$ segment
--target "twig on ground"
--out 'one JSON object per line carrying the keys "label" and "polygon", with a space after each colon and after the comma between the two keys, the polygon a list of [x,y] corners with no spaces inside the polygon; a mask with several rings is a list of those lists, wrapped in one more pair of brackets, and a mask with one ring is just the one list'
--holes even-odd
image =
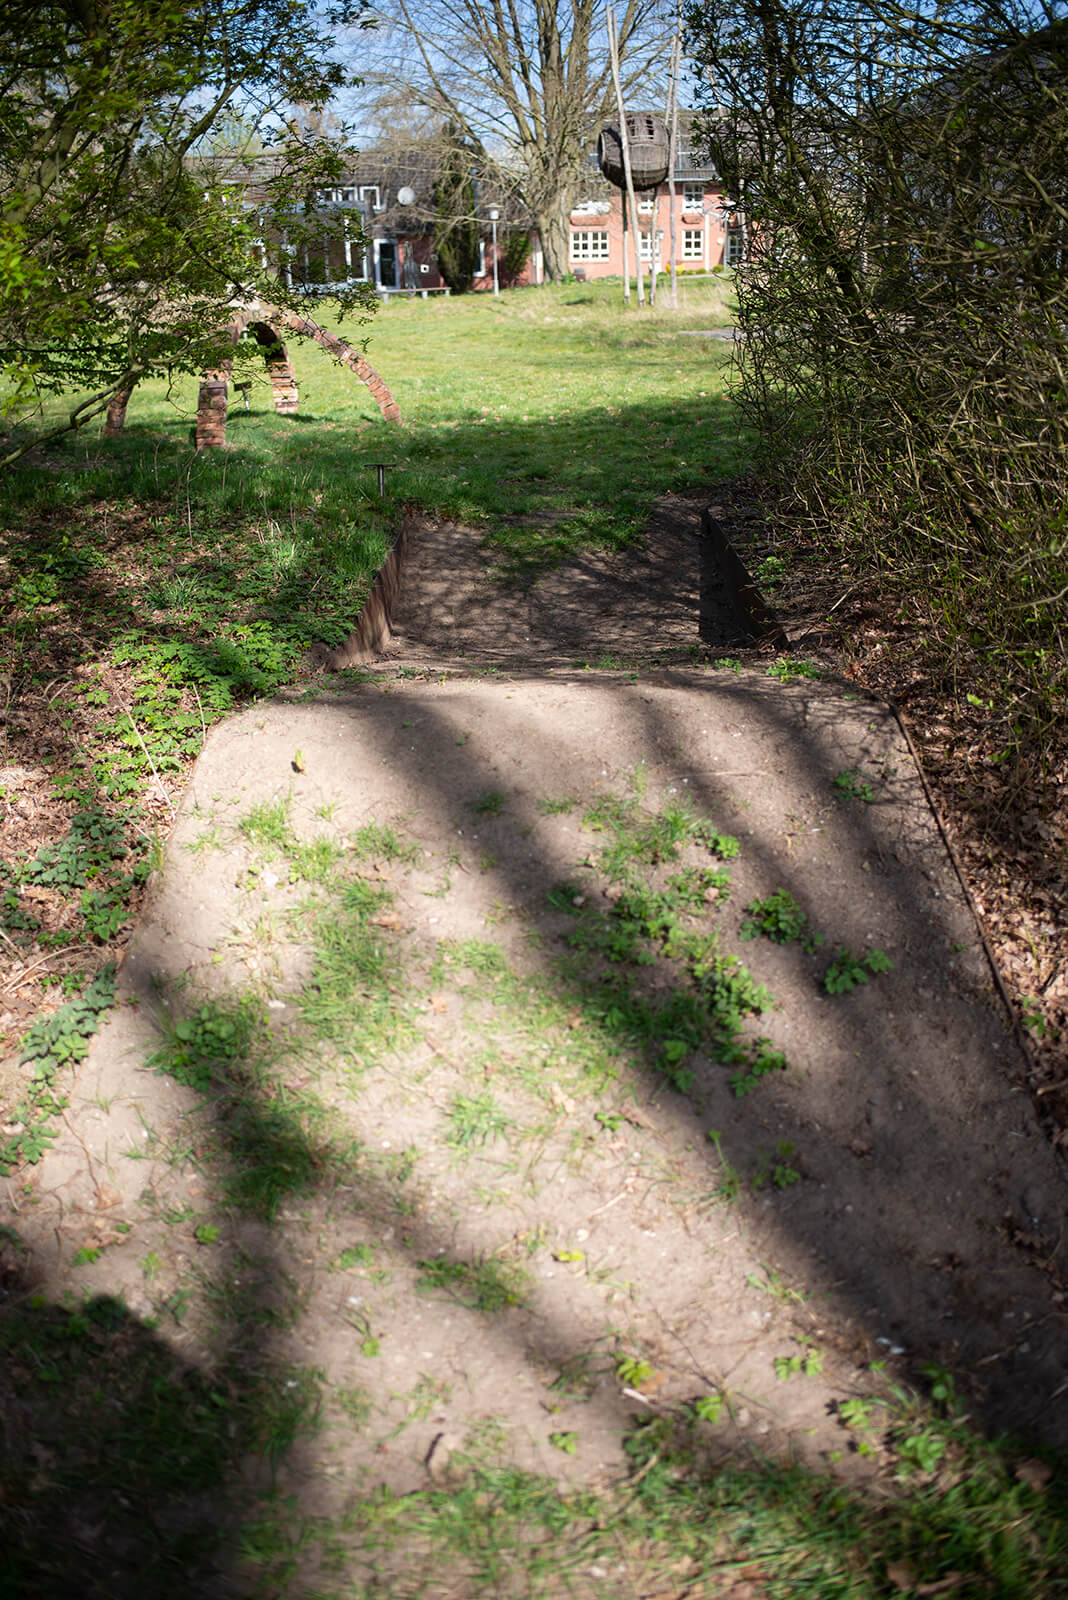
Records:
{"label": "twig on ground", "polygon": [[176,809],[160,776],[157,768],[129,708],[123,707],[152,771],[154,780],[158,789],[169,809],[173,819],[177,814]]}

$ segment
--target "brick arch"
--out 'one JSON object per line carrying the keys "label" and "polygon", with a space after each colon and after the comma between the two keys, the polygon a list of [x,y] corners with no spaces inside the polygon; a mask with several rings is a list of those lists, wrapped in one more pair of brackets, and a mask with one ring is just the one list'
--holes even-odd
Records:
{"label": "brick arch", "polygon": [[[263,308],[243,316],[228,329],[235,341],[247,330],[263,350],[277,413],[293,415],[298,411],[299,396],[294,374],[278,325],[314,341],[368,386],[385,420],[400,423],[401,413],[387,385],[365,358],[342,338],[325,330],[309,318],[281,310]],[[198,451],[219,446],[225,442],[228,393],[232,359],[202,376],[197,411],[196,444]]]}
{"label": "brick arch", "polygon": [[298,410],[299,394],[292,363],[279,334],[268,322],[258,320],[248,323],[248,330],[263,351],[266,369],[271,385],[275,411],[280,414],[296,414]]}

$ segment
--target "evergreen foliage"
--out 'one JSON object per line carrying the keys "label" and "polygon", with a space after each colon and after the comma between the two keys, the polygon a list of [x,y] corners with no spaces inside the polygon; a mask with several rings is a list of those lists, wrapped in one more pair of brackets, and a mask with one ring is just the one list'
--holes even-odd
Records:
{"label": "evergreen foliage", "polygon": [[435,191],[436,220],[434,234],[434,247],[441,275],[453,294],[462,294],[469,290],[478,270],[480,255],[480,229],[475,213],[475,193],[472,179],[470,154],[452,127],[446,130],[446,146],[440,165]]}

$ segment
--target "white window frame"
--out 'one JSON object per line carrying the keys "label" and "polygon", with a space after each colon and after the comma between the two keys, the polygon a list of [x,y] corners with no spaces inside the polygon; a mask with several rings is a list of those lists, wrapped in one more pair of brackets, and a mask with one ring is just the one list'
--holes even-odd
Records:
{"label": "white window frame", "polygon": [[361,205],[368,206],[375,212],[379,212],[384,209],[380,196],[380,189],[378,185],[361,185],[359,189],[359,201]]}
{"label": "white window frame", "polygon": [[583,199],[572,208],[572,215],[591,216],[609,215],[611,203],[605,200]]}
{"label": "white window frame", "polygon": [[683,186],[683,211],[698,211],[703,210],[704,202],[704,184],[687,182]]}
{"label": "white window frame", "polygon": [[587,229],[585,230],[571,230],[570,237],[569,256],[571,261],[577,262],[594,261],[607,261],[610,257],[610,235],[608,229]]}
{"label": "white window frame", "polygon": [[704,254],[704,231],[699,228],[684,227],[681,231],[680,259],[686,261],[703,260]]}
{"label": "white window frame", "polygon": [[733,223],[728,226],[727,231],[724,258],[724,264],[729,267],[736,267],[744,263],[746,255],[747,234],[743,223]]}
{"label": "white window frame", "polygon": [[655,194],[648,194],[637,200],[637,212],[642,215],[650,215],[655,213],[656,207],[656,198]]}

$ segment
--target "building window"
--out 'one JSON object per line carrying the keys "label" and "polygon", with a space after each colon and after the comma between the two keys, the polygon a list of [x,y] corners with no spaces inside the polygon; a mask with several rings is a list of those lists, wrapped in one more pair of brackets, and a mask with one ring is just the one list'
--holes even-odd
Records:
{"label": "building window", "polygon": [[345,187],[339,191],[339,197],[341,202],[345,204],[355,204],[357,201],[357,190],[353,187]]}
{"label": "building window", "polygon": [[704,201],[704,189],[701,184],[685,183],[683,189],[683,206],[686,211],[702,210]]}
{"label": "building window", "polygon": [[640,247],[640,257],[642,261],[650,263],[653,259],[653,251],[654,241],[659,244],[660,232],[642,231],[639,233]]}
{"label": "building window", "polygon": [[609,234],[607,230],[576,230],[571,233],[570,257],[572,261],[605,260],[609,259]]}
{"label": "building window", "polygon": [[728,267],[736,267],[744,262],[746,254],[746,236],[744,224],[736,223],[728,228],[726,246],[726,263]]}
{"label": "building window", "polygon": [[648,195],[637,199],[637,210],[639,214],[651,214],[655,212],[656,204],[656,200],[655,196]]}
{"label": "building window", "polygon": [[703,258],[703,231],[699,229],[683,228],[682,233],[681,253],[682,259],[691,260]]}
{"label": "building window", "polygon": [[607,215],[610,210],[610,202],[605,200],[583,199],[573,207],[573,215]]}
{"label": "building window", "polygon": [[359,193],[359,199],[362,204],[370,207],[373,211],[378,212],[384,209],[380,200],[380,193],[378,185],[370,186],[360,186]]}

